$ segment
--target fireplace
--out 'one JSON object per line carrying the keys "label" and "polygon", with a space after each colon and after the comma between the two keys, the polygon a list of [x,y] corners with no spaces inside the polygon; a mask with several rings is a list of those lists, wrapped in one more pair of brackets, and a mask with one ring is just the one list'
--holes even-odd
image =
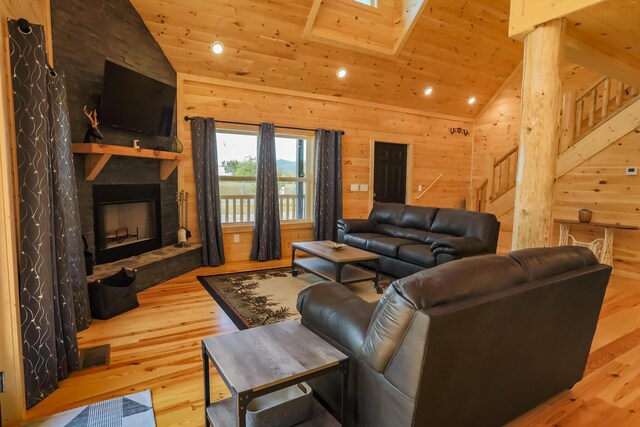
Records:
{"label": "fireplace", "polygon": [[92,186],[94,210],[95,254],[97,264],[101,264],[111,262],[160,248],[162,244],[160,184],[128,185],[119,185],[96,185]]}

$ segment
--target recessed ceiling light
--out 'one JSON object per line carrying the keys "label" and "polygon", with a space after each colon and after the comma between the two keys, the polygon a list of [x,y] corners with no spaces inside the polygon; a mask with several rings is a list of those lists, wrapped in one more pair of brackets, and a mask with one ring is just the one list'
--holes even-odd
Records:
{"label": "recessed ceiling light", "polygon": [[217,41],[213,43],[212,42],[211,49],[212,53],[218,55],[222,53],[224,49],[224,46],[222,42]]}
{"label": "recessed ceiling light", "polygon": [[471,105],[475,103],[476,102],[476,98],[473,96],[469,98],[467,102]]}
{"label": "recessed ceiling light", "polygon": [[347,73],[347,72],[346,68],[339,68],[336,73],[337,77],[342,79],[342,78],[346,77]]}
{"label": "recessed ceiling light", "polygon": [[427,87],[424,92],[424,93],[426,96],[430,96],[432,94],[433,90],[433,88],[431,87]]}

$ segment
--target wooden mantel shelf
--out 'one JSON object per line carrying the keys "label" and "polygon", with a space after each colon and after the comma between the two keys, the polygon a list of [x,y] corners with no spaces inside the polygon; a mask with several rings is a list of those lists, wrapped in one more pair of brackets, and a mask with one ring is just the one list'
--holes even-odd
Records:
{"label": "wooden mantel shelf", "polygon": [[168,178],[178,165],[179,161],[186,157],[174,152],[162,151],[121,146],[93,143],[75,143],[71,145],[73,153],[85,155],[85,178],[89,181],[94,180],[112,156],[138,157],[142,158],[155,159],[160,161],[160,179],[164,181]]}

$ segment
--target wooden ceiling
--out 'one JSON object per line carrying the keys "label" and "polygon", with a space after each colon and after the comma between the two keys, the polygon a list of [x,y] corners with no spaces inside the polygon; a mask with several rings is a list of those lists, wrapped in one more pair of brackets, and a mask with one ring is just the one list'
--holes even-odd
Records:
{"label": "wooden ceiling", "polygon": [[[288,89],[349,98],[473,118],[522,59],[522,44],[507,37],[509,0],[430,0],[396,58],[385,58],[304,39],[303,34],[314,0],[130,0],[133,4],[175,68],[179,72]],[[223,55],[213,56],[209,49],[213,41],[222,41],[226,47]],[[339,67],[348,68],[348,77],[342,80],[335,77]],[[428,85],[435,89],[430,97],[424,96],[423,91]],[[469,106],[466,101],[471,95],[477,98],[476,104]],[[395,0],[379,0],[380,4]]]}
{"label": "wooden ceiling", "polygon": [[568,16],[566,33],[595,49],[611,56],[635,68],[640,70],[640,0],[616,0],[599,4],[574,13]]}

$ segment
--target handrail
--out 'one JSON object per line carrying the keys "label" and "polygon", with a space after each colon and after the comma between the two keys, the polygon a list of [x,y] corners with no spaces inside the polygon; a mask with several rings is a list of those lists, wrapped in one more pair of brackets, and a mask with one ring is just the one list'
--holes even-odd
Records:
{"label": "handrail", "polygon": [[601,84],[610,78],[606,76],[604,76],[598,80],[593,84],[585,89],[579,94],[576,97],[576,101],[587,96],[591,93],[593,89],[598,87]]}
{"label": "handrail", "polygon": [[622,82],[605,76],[599,79],[593,84],[584,90],[576,97],[574,102],[566,103],[563,107],[563,117],[564,117],[562,135],[557,153],[562,153],[572,146],[580,139],[611,117],[622,110],[638,97],[637,88],[632,85],[626,85]]}
{"label": "handrail", "polygon": [[[251,223],[255,214],[255,195],[220,195],[220,207],[222,223],[228,224],[239,223]],[[297,220],[299,209],[303,209],[303,213],[307,211],[306,204],[306,195],[288,194],[278,194],[279,201],[280,219],[283,221],[288,221]]]}
{"label": "handrail", "polygon": [[482,212],[485,210],[486,202],[486,190],[488,182],[488,178],[484,178],[480,183],[480,184],[474,187],[473,184],[473,179],[471,185],[469,186],[466,201],[466,209],[472,211]]}
{"label": "handrail", "polygon": [[518,146],[516,145],[515,147],[510,150],[504,155],[499,158],[499,159],[494,161],[494,167],[497,166],[504,161],[518,150]]}
{"label": "handrail", "polygon": [[442,178],[443,174],[441,173],[421,194],[416,197],[416,201],[420,199]]}

